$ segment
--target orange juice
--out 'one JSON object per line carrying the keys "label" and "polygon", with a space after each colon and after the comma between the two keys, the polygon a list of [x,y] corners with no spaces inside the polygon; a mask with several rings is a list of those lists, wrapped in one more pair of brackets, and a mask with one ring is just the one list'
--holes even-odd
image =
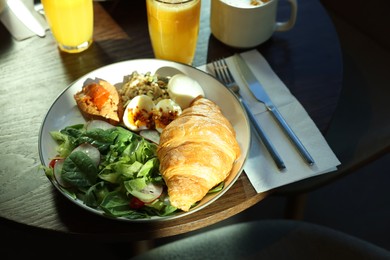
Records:
{"label": "orange juice", "polygon": [[93,0],[42,0],[42,2],[47,20],[50,28],[61,50],[68,52],[79,52],[85,50],[92,43],[93,27]]}
{"label": "orange juice", "polygon": [[191,64],[194,57],[199,30],[200,8],[200,0],[147,0],[147,8],[149,32],[154,52],[156,58],[171,60],[188,64]]}

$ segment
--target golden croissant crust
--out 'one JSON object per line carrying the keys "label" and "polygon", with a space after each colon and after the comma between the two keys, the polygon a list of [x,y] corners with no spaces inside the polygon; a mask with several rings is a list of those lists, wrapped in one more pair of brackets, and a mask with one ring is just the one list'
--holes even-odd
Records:
{"label": "golden croissant crust", "polygon": [[207,193],[212,188],[224,180],[229,174],[235,161],[240,155],[240,148],[235,136],[235,131],[231,124],[223,115],[220,109],[216,104],[209,100],[204,98],[197,98],[189,108],[185,109],[181,115],[167,126],[161,133],[159,147],[157,152],[160,163],[160,170],[167,185],[171,204],[176,207],[184,211],[188,211],[193,204],[201,200]]}

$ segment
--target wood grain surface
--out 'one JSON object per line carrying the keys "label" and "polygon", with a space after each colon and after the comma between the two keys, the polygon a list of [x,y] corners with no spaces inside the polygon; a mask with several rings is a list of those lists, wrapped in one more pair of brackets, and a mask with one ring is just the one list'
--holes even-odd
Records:
{"label": "wood grain surface", "polygon": [[[115,62],[132,59],[153,57],[147,27],[145,1],[119,1],[115,8],[111,8],[110,3],[104,5],[95,4],[95,20],[94,43],[88,50],[79,54],[67,54],[59,51],[50,32],[45,38],[33,37],[23,41],[15,41],[0,23],[0,104],[1,108],[0,127],[0,220],[44,232],[57,232],[99,239],[134,241],[177,235],[202,228],[228,218],[252,206],[268,196],[265,192],[257,195],[244,172],[234,186],[219,199],[204,209],[179,219],[152,223],[132,223],[117,221],[101,217],[88,212],[67,200],[51,185],[41,169],[38,151],[38,134],[45,115],[56,97],[71,83],[81,76],[97,68]],[[268,41],[257,48],[266,58],[274,70],[303,105],[321,131],[325,132],[337,104],[342,78],[342,62],[337,37],[329,18],[318,1],[300,1],[296,27],[289,32],[277,33]],[[221,57],[226,57],[243,50],[234,49],[226,46],[216,40],[210,32],[209,24],[210,0],[203,0],[202,5],[202,17],[197,52],[193,66],[198,66]],[[282,3],[280,9],[282,14],[288,13],[287,6]]]}

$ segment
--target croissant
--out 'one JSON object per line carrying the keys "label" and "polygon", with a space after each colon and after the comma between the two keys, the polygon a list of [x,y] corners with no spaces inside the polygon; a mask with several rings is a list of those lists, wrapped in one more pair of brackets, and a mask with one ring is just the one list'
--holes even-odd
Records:
{"label": "croissant", "polygon": [[226,119],[217,105],[211,101],[205,98],[197,98],[188,108],[184,109],[182,114],[168,125],[161,133],[157,154],[160,161],[160,171],[167,185],[170,204],[184,211],[188,211],[193,204],[199,201],[207,194],[209,190],[223,181],[229,175],[235,161],[241,154],[240,148],[235,135],[235,131],[230,122]]}

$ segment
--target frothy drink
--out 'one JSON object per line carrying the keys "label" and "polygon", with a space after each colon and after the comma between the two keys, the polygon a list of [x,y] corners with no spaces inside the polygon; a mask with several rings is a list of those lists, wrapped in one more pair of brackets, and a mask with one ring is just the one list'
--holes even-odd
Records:
{"label": "frothy drink", "polygon": [[223,2],[229,5],[241,8],[253,8],[258,6],[263,5],[273,0],[220,0]]}

